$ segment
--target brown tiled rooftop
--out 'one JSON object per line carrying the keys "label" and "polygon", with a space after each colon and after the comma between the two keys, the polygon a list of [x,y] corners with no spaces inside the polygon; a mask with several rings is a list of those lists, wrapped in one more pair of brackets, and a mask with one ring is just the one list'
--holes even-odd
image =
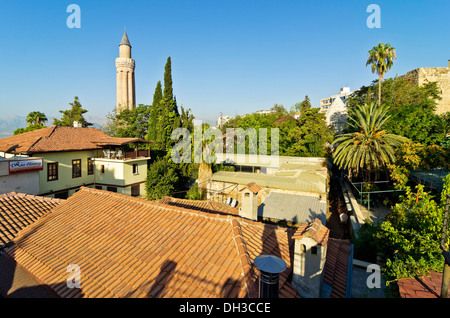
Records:
{"label": "brown tiled rooftop", "polygon": [[212,201],[206,200],[194,200],[182,199],[165,196],[158,202],[160,203],[180,207],[193,210],[205,212],[222,214],[231,215],[239,215],[239,210],[228,205]]}
{"label": "brown tiled rooftop", "polygon": [[244,187],[241,191],[245,189],[247,189],[255,194],[256,194],[263,188],[261,187],[254,182],[250,182],[252,183],[247,184],[246,187]]}
{"label": "brown tiled rooftop", "polygon": [[[8,257],[43,285],[47,286],[60,297],[84,296],[89,297],[257,297],[257,274],[252,261],[258,254],[267,253],[278,255],[286,261],[288,268],[281,276],[280,287],[280,297],[295,297],[296,293],[287,278],[292,270],[293,246],[290,239],[293,233],[288,229],[246,220],[234,216],[214,214],[154,202],[110,192],[82,187],[79,191],[40,220],[20,233],[7,253]],[[68,277],[67,268],[71,264],[78,264],[81,270],[81,289],[76,292],[67,288],[64,283]]]}
{"label": "brown tiled rooftop", "polygon": [[329,237],[330,230],[325,226],[322,223],[319,218],[315,218],[313,222],[309,223],[304,223],[300,225],[294,235],[293,239],[298,239],[302,237],[307,237],[311,238],[321,245],[326,245]]}
{"label": "brown tiled rooftop", "polygon": [[24,153],[28,154],[61,151],[69,151],[82,150],[99,149],[107,145],[121,145],[132,142],[149,142],[138,138],[116,138],[110,137],[98,129],[93,127],[78,127],[52,126],[25,133],[0,139],[0,151],[6,151],[14,145],[19,145],[15,150],[16,153]]}
{"label": "brown tiled rooftop", "polygon": [[51,211],[55,207],[59,205],[64,200],[47,198],[39,196],[13,192],[0,195],[0,249],[12,241],[21,230],[32,224],[41,217]]}
{"label": "brown tiled rooftop", "polygon": [[421,277],[401,279],[398,281],[399,293],[402,298],[439,298],[441,293],[442,279],[442,273],[435,272],[431,272],[429,275]]}

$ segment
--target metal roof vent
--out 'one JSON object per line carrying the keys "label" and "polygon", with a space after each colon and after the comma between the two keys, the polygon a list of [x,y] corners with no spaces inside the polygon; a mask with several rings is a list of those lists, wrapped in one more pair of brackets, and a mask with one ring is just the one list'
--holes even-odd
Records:
{"label": "metal roof vent", "polygon": [[254,261],[255,266],[260,270],[260,279],[259,294],[260,298],[278,298],[279,286],[279,274],[285,270],[287,266],[285,261],[278,257],[271,255],[261,255],[256,257]]}

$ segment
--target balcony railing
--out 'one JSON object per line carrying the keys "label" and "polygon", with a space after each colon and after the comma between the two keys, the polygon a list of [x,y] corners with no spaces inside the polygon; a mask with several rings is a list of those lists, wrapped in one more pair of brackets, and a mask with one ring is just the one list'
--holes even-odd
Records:
{"label": "balcony railing", "polygon": [[150,151],[148,150],[144,150],[128,152],[116,151],[107,150],[103,150],[103,155],[100,156],[100,158],[110,159],[121,160],[125,160],[143,158],[150,157]]}

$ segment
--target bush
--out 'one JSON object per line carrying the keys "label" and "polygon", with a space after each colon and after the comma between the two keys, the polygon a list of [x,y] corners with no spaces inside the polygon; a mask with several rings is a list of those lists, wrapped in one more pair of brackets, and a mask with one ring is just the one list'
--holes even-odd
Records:
{"label": "bush", "polygon": [[162,198],[162,197],[171,195],[175,191],[177,183],[179,179],[177,168],[175,164],[167,160],[168,159],[159,158],[151,164],[148,170],[146,183],[147,199],[150,200],[157,200]]}

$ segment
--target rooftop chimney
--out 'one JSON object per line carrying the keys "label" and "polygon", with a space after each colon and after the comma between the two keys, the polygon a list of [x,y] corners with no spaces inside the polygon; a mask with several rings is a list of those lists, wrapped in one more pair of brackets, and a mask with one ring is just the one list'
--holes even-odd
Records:
{"label": "rooftop chimney", "polygon": [[271,255],[261,255],[256,257],[254,261],[255,266],[259,269],[260,275],[259,294],[260,298],[278,298],[279,288],[279,274],[285,270],[287,266],[285,261],[278,257]]}
{"label": "rooftop chimney", "polygon": [[80,128],[82,127],[82,124],[80,122],[76,121],[73,122],[73,127]]}
{"label": "rooftop chimney", "polygon": [[248,184],[245,188],[241,190],[242,192],[241,202],[242,204],[239,210],[239,216],[249,219],[253,220],[257,220],[258,216],[258,193],[262,188],[257,185],[253,182]]}
{"label": "rooftop chimney", "polygon": [[295,242],[294,251],[293,274],[293,286],[296,288],[299,295],[304,298],[319,298],[321,290],[323,278],[323,271],[326,258],[327,244],[329,233],[329,229],[323,225],[321,221],[316,218],[313,222],[300,225],[298,229],[293,236]]}

